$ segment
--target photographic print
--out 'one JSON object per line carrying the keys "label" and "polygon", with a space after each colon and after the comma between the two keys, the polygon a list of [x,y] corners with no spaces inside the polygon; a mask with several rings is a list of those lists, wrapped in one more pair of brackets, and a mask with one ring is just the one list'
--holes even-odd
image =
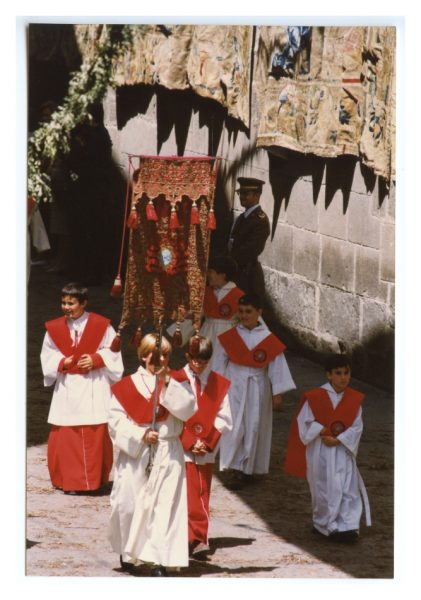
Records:
{"label": "photographic print", "polygon": [[27,19],[27,202],[26,575],[39,577],[296,579],[389,580],[394,578],[395,324],[396,25],[379,23],[339,24],[288,20],[207,22],[200,18],[152,23],[138,19],[53,22]]}

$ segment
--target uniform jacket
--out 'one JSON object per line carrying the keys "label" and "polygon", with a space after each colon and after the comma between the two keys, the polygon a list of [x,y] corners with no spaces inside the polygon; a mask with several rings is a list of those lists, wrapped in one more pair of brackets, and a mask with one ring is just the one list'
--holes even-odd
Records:
{"label": "uniform jacket", "polygon": [[262,252],[265,246],[266,241],[270,233],[270,227],[269,220],[265,212],[258,206],[245,218],[243,213],[238,217],[231,232],[232,244],[230,254],[232,258],[236,261],[240,269],[251,263],[255,263],[258,257]]}

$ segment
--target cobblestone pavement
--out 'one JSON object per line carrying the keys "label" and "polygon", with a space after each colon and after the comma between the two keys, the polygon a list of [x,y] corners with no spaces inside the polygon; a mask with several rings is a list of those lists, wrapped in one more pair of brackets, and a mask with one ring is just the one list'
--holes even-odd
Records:
{"label": "cobblestone pavement", "polygon": [[[360,541],[354,546],[338,546],[311,533],[310,497],[306,481],[287,476],[281,470],[288,429],[300,391],[323,383],[323,372],[320,366],[289,351],[287,359],[299,390],[285,394],[285,406],[282,412],[274,414],[273,445],[270,475],[238,492],[229,491],[224,484],[224,474],[215,473],[211,502],[210,555],[207,561],[192,560],[189,568],[173,575],[174,579],[186,578],[267,578],[389,579],[393,577],[394,416],[392,395],[359,381],[353,381],[353,385],[365,393],[364,414],[365,427],[360,447],[358,463],[370,498],[373,526],[368,529],[362,520]],[[52,388],[43,388],[39,356],[44,331],[43,322],[59,314],[60,286],[66,282],[64,278],[47,272],[43,266],[32,267],[28,304],[27,459],[26,534],[26,576],[124,578],[134,580],[149,573],[140,567],[134,576],[120,571],[117,556],[111,552],[105,535],[109,514],[109,495],[67,497],[51,487],[46,464],[47,417]],[[110,298],[107,286],[90,287],[90,309],[110,316],[115,327],[119,321],[121,302]],[[124,361],[128,373],[136,368],[136,357],[123,337]]]}

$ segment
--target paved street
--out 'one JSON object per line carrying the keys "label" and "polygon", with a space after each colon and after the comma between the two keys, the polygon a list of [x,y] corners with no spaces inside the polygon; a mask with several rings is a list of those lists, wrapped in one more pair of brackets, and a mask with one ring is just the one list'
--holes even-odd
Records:
{"label": "paved street", "polygon": [[[290,352],[286,355],[298,390],[285,395],[285,409],[274,416],[272,457],[270,475],[240,492],[231,492],[224,486],[224,477],[216,472],[211,500],[210,556],[208,561],[192,561],[189,568],[173,575],[177,578],[371,578],[393,578],[393,531],[394,431],[393,398],[389,393],[355,380],[352,385],[366,393],[364,408],[365,427],[359,453],[359,466],[370,497],[373,527],[367,528],[362,520],[361,539],[356,546],[337,546],[311,533],[310,497],[306,481],[295,479],[284,474],[281,467],[288,429],[300,391],[324,383],[323,371],[319,365]],[[60,287],[67,281],[58,275],[47,273],[43,266],[32,266],[28,304],[27,471],[27,531],[26,574],[30,576],[66,576],[135,578],[120,570],[117,556],[112,553],[105,536],[109,513],[109,496],[66,496],[51,487],[46,464],[47,416],[52,389],[43,387],[39,359],[44,321],[60,314]],[[110,299],[108,286],[91,287],[90,309],[111,317],[114,327],[119,323],[121,301]],[[127,373],[136,369],[135,352],[124,343],[124,360]],[[140,567],[135,576],[141,577],[149,573]]]}

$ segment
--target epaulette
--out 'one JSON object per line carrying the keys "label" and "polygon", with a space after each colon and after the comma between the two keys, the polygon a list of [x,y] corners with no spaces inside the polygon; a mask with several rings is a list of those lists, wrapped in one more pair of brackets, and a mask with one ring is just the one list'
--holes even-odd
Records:
{"label": "epaulette", "polygon": [[258,215],[259,218],[264,219],[268,219],[268,218],[265,212],[263,211],[261,211]]}

